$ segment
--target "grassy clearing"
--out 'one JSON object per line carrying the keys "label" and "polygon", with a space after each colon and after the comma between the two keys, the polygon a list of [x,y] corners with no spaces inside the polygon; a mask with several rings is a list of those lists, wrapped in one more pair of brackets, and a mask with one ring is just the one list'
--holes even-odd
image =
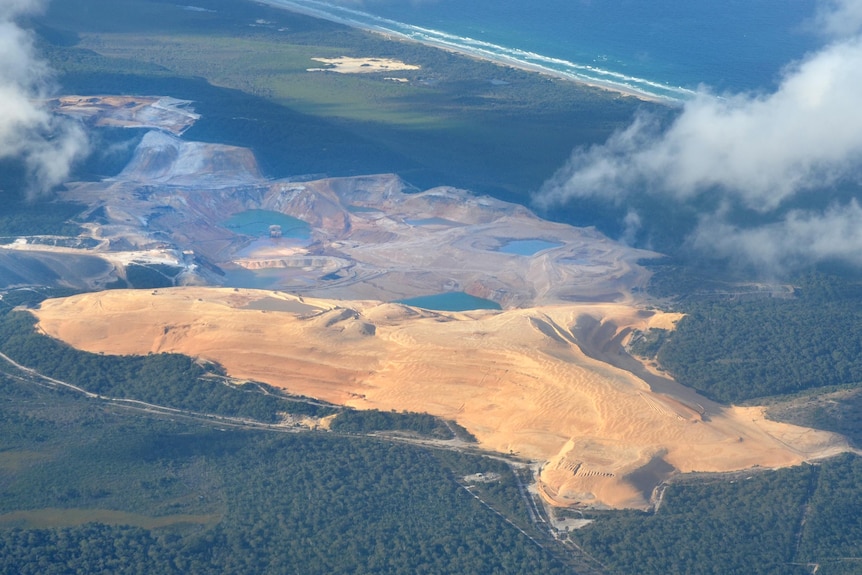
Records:
{"label": "grassy clearing", "polygon": [[157,529],[185,524],[212,526],[220,521],[221,515],[216,514],[198,515],[178,514],[158,517],[106,509],[79,509],[47,508],[42,509],[12,512],[0,515],[0,527],[14,527],[26,529],[47,529],[52,528],[75,527],[90,523],[99,523],[109,525],[128,525],[148,529]]}
{"label": "grassy clearing", "polygon": [[213,85],[236,89],[269,99],[303,112],[323,117],[335,117],[358,121],[421,127],[436,124],[438,120],[434,113],[411,106],[405,100],[422,89],[385,80],[386,73],[354,75],[307,71],[320,65],[313,57],[335,57],[344,54],[340,48],[297,45],[270,39],[204,35],[174,35],[156,36],[128,34],[85,34],[78,47],[91,50],[109,58],[140,62],[163,68],[179,76],[203,76]]}
{"label": "grassy clearing", "polygon": [[[615,129],[628,123],[637,108],[647,105],[633,99],[411,43],[387,40],[383,37],[240,0],[202,0],[194,5],[212,12],[185,10],[173,4],[132,0],[83,0],[74,4],[54,2],[40,24],[52,65],[62,73],[61,81],[79,92],[161,93],[194,99],[209,128],[190,130],[189,139],[206,132],[210,139],[251,146],[274,176],[310,173],[336,175],[395,171],[420,188],[451,184],[521,202],[566,160],[574,147],[601,142]],[[335,56],[391,58],[422,67],[418,70],[356,74],[307,72],[321,65],[310,58]],[[189,94],[189,82],[201,80],[232,92],[218,95],[197,88]],[[384,79],[390,76],[409,79],[407,84]]]}

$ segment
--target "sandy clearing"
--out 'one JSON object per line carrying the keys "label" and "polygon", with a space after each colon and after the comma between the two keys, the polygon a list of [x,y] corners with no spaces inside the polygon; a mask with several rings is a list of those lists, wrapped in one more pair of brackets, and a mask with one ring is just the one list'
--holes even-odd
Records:
{"label": "sandy clearing", "polygon": [[97,126],[106,127],[135,128],[147,127],[166,131],[177,136],[181,135],[200,119],[200,115],[195,113],[191,107],[192,102],[169,97],[151,96],[122,96],[116,95],[86,96],[68,95],[52,101],[57,112],[87,121]]}
{"label": "sandy clearing", "polygon": [[422,67],[417,65],[407,64],[401,61],[393,59],[368,57],[362,58],[345,57],[331,58],[314,57],[310,59],[327,65],[323,68],[309,68],[307,71],[313,72],[326,71],[348,74],[355,73],[369,73],[385,71],[418,70]]}
{"label": "sandy clearing", "polygon": [[107,291],[45,301],[37,312],[42,331],[85,350],[115,354],[178,352],[217,361],[233,376],[263,381],[296,393],[355,407],[420,411],[456,420],[473,433],[486,448],[544,461],[539,491],[554,504],[646,508],[652,488],[673,471],[731,471],[755,466],[774,467],[791,465],[848,448],[840,436],[767,421],[759,408],[723,408],[654,373],[642,377],[605,359],[626,357],[619,342],[624,331],[671,324],[674,318],[622,304],[577,304],[494,312],[440,313],[373,301],[334,301],[297,297],[278,292],[211,288],[176,288],[154,291]]}

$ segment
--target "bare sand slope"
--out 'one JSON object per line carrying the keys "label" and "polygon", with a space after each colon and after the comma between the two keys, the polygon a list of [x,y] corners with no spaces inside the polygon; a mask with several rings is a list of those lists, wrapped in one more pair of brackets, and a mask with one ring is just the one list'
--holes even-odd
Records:
{"label": "bare sand slope", "polygon": [[162,130],[180,136],[201,117],[191,109],[192,102],[169,97],[149,96],[126,96],[114,95],[92,96],[79,96],[71,95],[57,98],[52,103],[56,112],[84,120],[101,127],[150,128]]}
{"label": "bare sand slope", "polygon": [[554,504],[645,508],[653,488],[672,472],[737,470],[755,466],[784,466],[847,449],[843,441],[832,434],[766,421],[758,408],[722,408],[664,378],[664,394],[654,391],[660,376],[652,373],[650,383],[632,371],[610,364],[608,356],[626,357],[619,343],[629,329],[665,325],[674,317],[621,304],[583,304],[492,312],[444,313],[370,301],[303,300],[283,293],[217,288],[177,288],[154,291],[110,291],[45,301],[37,312],[42,330],[79,348],[113,354],[179,352],[220,362],[232,376],[257,379],[302,394],[356,407],[421,411],[456,420],[475,434],[484,447],[546,462],[541,475],[540,490]]}

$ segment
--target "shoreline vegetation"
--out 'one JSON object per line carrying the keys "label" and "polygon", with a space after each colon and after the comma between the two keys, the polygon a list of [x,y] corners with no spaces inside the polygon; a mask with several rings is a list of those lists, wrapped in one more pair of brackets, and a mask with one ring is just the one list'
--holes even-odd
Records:
{"label": "shoreline vegetation", "polygon": [[647,102],[672,106],[679,105],[681,100],[648,92],[614,82],[604,82],[600,80],[580,77],[538,64],[531,63],[501,54],[492,54],[487,51],[467,48],[429,38],[419,39],[400,32],[379,26],[375,26],[335,15],[329,12],[294,3],[289,0],[260,0],[260,3],[276,8],[340,24],[382,36],[388,40],[397,39],[403,41],[416,43],[498,65],[569,81],[585,86],[599,89]]}
{"label": "shoreline vegetation", "polygon": [[[644,107],[664,116],[671,108],[581,84],[412,42],[393,39],[263,3],[205,0],[206,11],[193,11],[171,4],[123,0],[124,12],[106,0],[83,0],[76,6],[55,2],[37,21],[41,46],[65,91],[83,96],[116,93],[163,93],[192,102],[201,119],[184,136],[197,141],[224,142],[253,150],[265,175],[276,178],[303,175],[348,176],[371,173],[395,173],[418,189],[451,186],[527,205],[533,192],[570,157],[572,150],[603,142]],[[322,68],[319,59],[393,60],[422,67],[417,70],[376,70],[360,65],[367,73],[308,72],[309,68]],[[582,210],[549,214],[554,219],[578,219]],[[94,166],[87,169],[88,178],[116,174]]]}

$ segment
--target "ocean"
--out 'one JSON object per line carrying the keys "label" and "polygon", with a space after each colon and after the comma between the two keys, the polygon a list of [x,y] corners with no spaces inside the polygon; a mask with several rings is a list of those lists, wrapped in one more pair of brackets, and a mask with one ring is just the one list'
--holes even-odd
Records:
{"label": "ocean", "polygon": [[817,0],[531,0],[371,0],[336,3],[313,0],[269,0],[275,3],[355,26],[382,31],[492,59],[533,67],[571,78],[670,100],[685,100],[700,86],[708,86],[713,92],[768,91],[777,85],[782,68],[823,44],[810,25],[816,10]]}

